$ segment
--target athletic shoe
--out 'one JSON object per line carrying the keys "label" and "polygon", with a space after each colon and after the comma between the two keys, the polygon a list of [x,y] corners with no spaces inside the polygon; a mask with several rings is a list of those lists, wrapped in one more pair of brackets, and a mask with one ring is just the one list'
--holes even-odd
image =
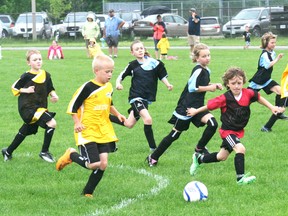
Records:
{"label": "athletic shoe", "polygon": [[70,159],[70,155],[72,152],[76,152],[77,151],[73,148],[68,148],[64,154],[60,157],[56,164],[56,170],[60,171],[67,165],[72,163],[72,160]]}
{"label": "athletic shoe", "polygon": [[199,149],[195,148],[195,152],[197,153],[204,154],[209,154],[209,152],[207,148],[205,146],[204,149]]}
{"label": "athletic shoe", "polygon": [[192,163],[190,167],[190,173],[193,177],[195,175],[198,167],[199,167],[199,163],[198,160],[201,155],[202,154],[198,153],[195,152],[192,157],[193,162]]}
{"label": "athletic shoe", "polygon": [[283,113],[279,115],[277,115],[278,119],[283,120],[288,120],[288,116],[287,116]]}
{"label": "athletic shoe", "polygon": [[115,55],[114,54],[114,58],[117,58],[119,56]]}
{"label": "athletic shoe", "polygon": [[4,160],[4,162],[8,161],[12,159],[12,154],[8,154],[7,149],[8,148],[4,148],[2,149],[2,153]]}
{"label": "athletic shoe", "polygon": [[147,161],[148,165],[148,166],[153,167],[157,165],[158,161],[150,157],[152,156],[150,155],[144,160]]}
{"label": "athletic shoe", "polygon": [[48,152],[40,152],[39,157],[48,162],[53,163],[55,162],[55,160],[51,153],[47,151]]}
{"label": "athletic shoe", "polygon": [[272,129],[270,128],[268,128],[264,126],[261,128],[262,133],[263,132],[272,132]]}
{"label": "athletic shoe", "polygon": [[254,176],[250,176],[250,173],[245,174],[240,180],[237,181],[238,186],[239,185],[244,185],[252,183],[256,180],[256,177]]}
{"label": "athletic shoe", "polygon": [[93,198],[93,195],[91,194],[84,194],[84,196],[89,198]]}

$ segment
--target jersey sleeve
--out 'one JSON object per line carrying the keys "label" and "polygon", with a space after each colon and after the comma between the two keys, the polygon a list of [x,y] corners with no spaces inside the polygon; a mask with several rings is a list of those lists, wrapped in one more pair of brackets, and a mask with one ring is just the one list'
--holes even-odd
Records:
{"label": "jersey sleeve", "polygon": [[123,80],[128,76],[132,76],[133,67],[131,63],[129,63],[125,68],[119,75],[117,79]]}
{"label": "jersey sleeve", "polygon": [[260,66],[264,67],[265,69],[269,69],[271,62],[268,56],[268,54],[269,53],[265,52],[261,55],[260,60]]}
{"label": "jersey sleeve", "polygon": [[188,88],[189,92],[196,92],[198,90],[199,84],[199,80],[198,78],[202,70],[203,69],[199,68],[195,71],[194,71],[188,81]]}
{"label": "jersey sleeve", "polygon": [[224,94],[221,95],[215,98],[208,100],[207,105],[208,110],[214,110],[218,108],[222,108],[222,107],[226,106],[226,99],[224,95]]}
{"label": "jersey sleeve", "polygon": [[161,80],[166,77],[168,77],[168,75],[167,71],[163,62],[159,61],[159,64],[155,67],[157,67],[158,77],[160,80]]}

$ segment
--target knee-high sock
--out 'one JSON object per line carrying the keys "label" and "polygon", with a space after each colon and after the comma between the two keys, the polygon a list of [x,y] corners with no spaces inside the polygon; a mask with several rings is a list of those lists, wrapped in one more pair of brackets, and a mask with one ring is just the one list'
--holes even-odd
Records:
{"label": "knee-high sock", "polygon": [[56,128],[48,127],[47,125],[47,129],[46,127],[44,137],[44,142],[42,148],[41,152],[42,151],[43,152],[47,152],[49,149],[51,142],[55,129]]}
{"label": "knee-high sock", "polygon": [[78,153],[76,152],[72,152],[70,155],[70,159],[74,162],[85,168],[87,168],[86,165],[87,160],[82,156]]}
{"label": "knee-high sock", "polygon": [[17,149],[20,144],[22,143],[26,136],[22,134],[19,131],[17,134],[10,145],[7,149],[7,153],[11,155],[15,149]]}
{"label": "knee-high sock", "polygon": [[207,125],[207,126],[204,131],[201,138],[200,139],[197,145],[197,148],[200,149],[204,149],[207,144],[213,136],[215,133],[217,129],[218,125],[218,124],[215,118],[213,116],[212,118],[208,120]]}
{"label": "knee-high sock", "polygon": [[199,164],[204,163],[208,163],[219,162],[217,158],[217,156],[218,152],[212,152],[214,153],[207,154],[200,156],[200,158],[198,160]]}
{"label": "knee-high sock", "polygon": [[241,179],[244,175],[245,169],[245,155],[242,153],[238,153],[236,154],[235,155],[234,160],[234,164],[236,173],[237,181]]}
{"label": "knee-high sock", "polygon": [[85,194],[93,194],[94,191],[96,187],[102,178],[105,170],[96,169],[98,170],[93,170],[91,174],[85,187],[84,188],[82,193]]}
{"label": "knee-high sock", "polygon": [[144,125],[144,133],[148,142],[149,146],[151,149],[155,149],[156,147],[156,145],[153,132],[152,127],[152,125]]}
{"label": "knee-high sock", "polygon": [[161,156],[174,141],[178,139],[181,133],[176,131],[172,130],[167,136],[163,138],[159,145],[156,149],[151,155],[152,158],[156,160],[158,160]]}

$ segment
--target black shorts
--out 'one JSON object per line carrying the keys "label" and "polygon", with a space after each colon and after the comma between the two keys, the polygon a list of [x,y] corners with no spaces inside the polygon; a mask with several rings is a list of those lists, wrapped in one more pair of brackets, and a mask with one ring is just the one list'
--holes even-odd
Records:
{"label": "black shorts", "polygon": [[222,148],[226,149],[230,153],[232,152],[235,145],[239,143],[241,143],[239,138],[236,135],[232,134],[230,136],[229,134],[226,138],[222,139],[223,141],[221,147]]}
{"label": "black shorts", "polygon": [[105,38],[106,42],[109,48],[110,47],[118,47],[119,39],[119,37],[117,36],[109,36]]}
{"label": "black shorts", "polygon": [[134,118],[137,120],[141,119],[140,118],[140,114],[139,114],[141,110],[146,109],[148,110],[148,102],[144,100],[136,100],[135,102],[131,103],[131,107],[128,111],[129,115],[130,113],[133,109],[134,114]]}
{"label": "black shorts", "polygon": [[20,129],[19,130],[20,133],[26,136],[28,135],[35,134],[38,132],[38,128],[39,126],[45,129],[46,129],[47,125],[46,123],[53,119],[56,114],[57,113],[51,112],[44,112],[39,119],[35,123],[31,124],[24,123]]}
{"label": "black shorts", "polygon": [[184,120],[177,118],[174,114],[171,118],[168,122],[168,123],[173,124],[175,129],[181,132],[189,129],[190,123],[193,123],[197,128],[202,127],[206,124],[202,122],[201,121],[202,117],[211,112],[206,111],[204,112],[202,112],[191,118],[186,120]]}
{"label": "black shorts", "polygon": [[[272,80],[266,87],[262,88],[263,91],[268,95],[274,92],[271,91],[271,87],[272,88],[275,86],[279,85],[276,81]],[[262,90],[260,89],[254,89],[254,90],[258,91]]]}
{"label": "black shorts", "polygon": [[115,142],[106,143],[102,144],[98,144],[94,142],[90,142],[92,143],[86,143],[88,144],[78,146],[79,151],[81,155],[82,156],[86,158],[87,158],[88,162],[91,163],[97,162],[100,161],[100,156],[98,156],[102,153],[108,153],[117,151],[117,147]]}

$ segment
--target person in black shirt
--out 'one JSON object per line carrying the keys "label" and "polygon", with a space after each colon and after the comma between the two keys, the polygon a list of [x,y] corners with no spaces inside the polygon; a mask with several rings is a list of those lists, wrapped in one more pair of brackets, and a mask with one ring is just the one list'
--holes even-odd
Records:
{"label": "person in black shirt", "polygon": [[197,13],[195,8],[192,8],[190,9],[191,15],[188,20],[189,21],[188,26],[188,43],[190,47],[190,58],[193,59],[193,50],[195,45],[199,43],[200,43],[200,35],[201,19],[199,15]]}

